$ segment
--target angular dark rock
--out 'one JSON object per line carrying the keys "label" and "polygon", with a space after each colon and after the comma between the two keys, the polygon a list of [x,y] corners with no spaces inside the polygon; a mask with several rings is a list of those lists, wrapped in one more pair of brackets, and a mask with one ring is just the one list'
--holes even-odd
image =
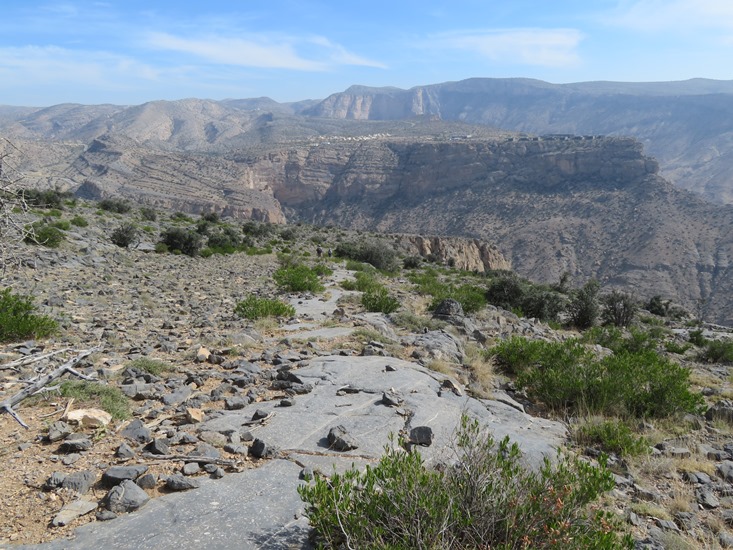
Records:
{"label": "angular dark rock", "polygon": [[157,483],[158,479],[156,474],[150,473],[145,473],[135,480],[137,485],[143,489],[151,489],[155,487]]}
{"label": "angular dark rock", "polygon": [[66,473],[57,471],[52,473],[50,477],[48,478],[44,484],[44,489],[48,490],[52,490],[56,488],[60,487],[66,477]]}
{"label": "angular dark rock", "polygon": [[339,451],[343,452],[356,449],[360,446],[358,440],[349,434],[344,426],[339,425],[330,429],[327,438],[330,448]]}
{"label": "angular dark rock", "polygon": [[129,466],[115,466],[111,467],[104,472],[102,476],[102,481],[105,485],[110,486],[117,485],[126,480],[137,480],[139,477],[147,472],[149,466],[143,465],[131,465]]}
{"label": "angular dark rock", "polygon": [[56,442],[61,440],[67,437],[73,433],[73,429],[70,425],[65,422],[61,421],[55,421],[49,428],[47,436],[47,440],[50,442]]}
{"label": "angular dark rock", "polygon": [[249,454],[257,458],[269,458],[273,457],[277,454],[277,450],[270,446],[263,440],[258,438],[259,439],[255,439],[249,451]]}
{"label": "angular dark rock", "polygon": [[170,453],[169,445],[166,439],[160,438],[156,438],[146,446],[146,450],[151,453],[157,455],[166,455]]}
{"label": "angular dark rock", "polygon": [[135,419],[126,426],[120,433],[124,438],[140,443],[147,443],[152,440],[150,428],[149,430],[140,419]]}
{"label": "angular dark rock", "polygon": [[187,456],[194,457],[220,458],[220,454],[218,450],[214,447],[208,443],[202,442],[197,445]]}
{"label": "angular dark rock", "polygon": [[150,499],[146,492],[141,488],[132,480],[124,480],[118,485],[112,488],[103,499],[104,506],[112,512],[119,514],[133,511],[138,509],[145,505]]}
{"label": "angular dark rock", "polygon": [[90,450],[93,444],[90,438],[83,434],[71,434],[64,439],[59,448],[59,451],[69,453]]}
{"label": "angular dark rock", "polygon": [[168,490],[173,491],[184,491],[196,488],[200,486],[198,481],[184,476],[180,474],[173,474],[167,478],[165,482],[165,486]]}
{"label": "angular dark rock", "polygon": [[126,442],[122,442],[117,449],[115,455],[117,458],[124,459],[129,459],[135,456],[135,452]]}
{"label": "angular dark rock", "polygon": [[96,475],[93,471],[87,470],[78,471],[66,476],[61,485],[62,488],[68,489],[82,495],[89,491],[89,490],[96,481]]}
{"label": "angular dark rock", "polygon": [[411,429],[409,437],[410,443],[426,447],[431,445],[433,441],[433,431],[431,427],[425,426],[419,426]]}

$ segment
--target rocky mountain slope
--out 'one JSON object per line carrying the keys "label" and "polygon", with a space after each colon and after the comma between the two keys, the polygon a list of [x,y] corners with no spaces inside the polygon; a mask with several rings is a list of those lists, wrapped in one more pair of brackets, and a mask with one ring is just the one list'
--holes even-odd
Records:
{"label": "rocky mountain slope", "polygon": [[[310,548],[309,526],[295,489],[305,476],[376,463],[392,431],[414,438],[427,433],[420,450],[431,465],[442,460],[460,414],[467,411],[498,437],[507,434],[520,444],[530,462],[565,445],[593,460],[597,447],[568,438],[585,419],[549,418],[541,403],[528,399],[483,353],[514,336],[558,343],[580,335],[490,306],[470,315],[431,316],[409,275],[433,270],[449,281],[484,285],[488,279],[425,263],[390,277],[374,274],[400,304],[394,314],[370,313],[361,305],[360,292],[344,289],[343,281],[355,277],[354,266],[330,257],[316,259],[316,243],[326,249],[373,236],[333,228],[262,225],[258,245],[273,247],[271,254],[194,257],[146,252],[164,227],[195,227],[199,221],[159,211],[156,221],[141,218],[141,211],[115,215],[84,201],[65,205],[60,219],[46,211],[32,214],[61,221],[78,217],[89,221],[88,227],[72,225],[57,250],[19,244],[20,268],[4,274],[2,284],[33,296],[41,311],[60,321],[60,331],[51,338],[7,343],[0,346],[0,401],[87,349],[95,352],[74,364],[77,372],[121,393],[132,416],[91,427],[71,423],[72,414],[101,404],[79,393],[74,400],[56,384],[14,408],[29,430],[4,413],[0,418],[0,518],[0,544],[30,548],[232,548]],[[731,547],[733,411],[731,382],[726,364],[696,362],[698,350],[688,343],[694,328],[707,338],[728,342],[730,330],[706,325],[692,327],[646,314],[638,330],[658,333],[655,350],[691,368],[694,389],[704,393],[713,413],[672,419],[648,419],[637,426],[655,447],[638,457],[612,457],[615,486],[603,504],[623,520],[641,548]],[[406,255],[418,252],[457,266],[478,252],[493,259],[481,265],[487,270],[506,267],[486,243],[416,236],[380,237],[385,247],[404,247]],[[302,262],[330,266],[322,292],[288,292],[276,287],[272,275],[280,265],[275,252],[297,255]],[[277,297],[294,306],[295,315],[251,322],[234,314],[235,303],[251,294]],[[143,246],[127,250],[110,244],[112,230],[126,222],[143,227]],[[340,425],[340,444],[328,433]],[[241,230],[236,219],[224,221]]]}

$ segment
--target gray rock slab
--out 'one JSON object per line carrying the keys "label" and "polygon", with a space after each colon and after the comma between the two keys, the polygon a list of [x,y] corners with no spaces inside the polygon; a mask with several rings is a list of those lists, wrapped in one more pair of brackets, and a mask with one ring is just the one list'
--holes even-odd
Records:
{"label": "gray rock slab", "polygon": [[[553,456],[566,437],[566,429],[561,423],[529,416],[504,403],[490,400],[479,401],[467,396],[457,396],[451,392],[438,393],[445,376],[413,363],[390,357],[354,357],[329,356],[313,359],[297,370],[298,376],[315,387],[311,393],[296,397],[296,406],[288,408],[276,407],[276,403],[255,403],[239,411],[230,411],[203,424],[202,429],[217,431],[237,430],[249,422],[257,409],[269,406],[274,415],[263,425],[257,428],[257,436],[280,450],[282,456],[299,451],[310,453],[333,454],[335,461],[340,459],[350,461],[354,458],[378,459],[389,442],[389,434],[397,435],[407,427],[428,426],[434,431],[434,441],[430,447],[419,449],[427,461],[444,458],[445,449],[450,443],[462,413],[467,413],[489,429],[497,441],[507,435],[527,454],[530,462],[539,463],[544,455]],[[359,449],[338,453],[330,451],[327,437],[330,429],[341,424],[361,443]],[[391,389],[398,391],[405,397],[404,403],[397,409],[385,406],[382,399],[383,392]],[[336,392],[346,386],[360,390],[355,393]],[[410,426],[406,426],[408,410],[412,415]]]}
{"label": "gray rock slab", "polygon": [[301,467],[289,461],[273,460],[256,469],[227,476],[225,481],[201,479],[201,487],[192,491],[171,494],[152,500],[142,509],[109,522],[90,523],[77,529],[73,540],[60,540],[42,545],[24,547],[51,550],[96,550],[103,548],[110,550],[134,549],[139,550],[226,550],[234,548],[245,550],[258,550],[312,549],[307,541],[308,521],[299,514],[304,506],[297,493]]}

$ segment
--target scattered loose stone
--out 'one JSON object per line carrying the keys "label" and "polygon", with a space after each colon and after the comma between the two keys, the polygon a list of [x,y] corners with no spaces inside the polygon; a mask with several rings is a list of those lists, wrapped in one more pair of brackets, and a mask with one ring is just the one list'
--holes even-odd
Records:
{"label": "scattered loose stone", "polygon": [[71,426],[65,422],[61,421],[56,421],[50,426],[49,431],[47,437],[48,441],[52,442],[56,442],[61,440],[67,437],[73,433],[73,430]]}
{"label": "scattered loose stone", "polygon": [[105,509],[101,509],[96,512],[95,517],[98,521],[107,521],[118,518],[117,514],[109,510]]}
{"label": "scattered loose stone", "polygon": [[183,475],[188,476],[194,475],[200,472],[201,468],[197,462],[189,462],[183,465],[182,471]]}
{"label": "scattered loose stone", "polygon": [[247,446],[239,444],[229,443],[223,447],[225,451],[231,454],[235,454],[245,456],[248,454],[249,450]]}
{"label": "scattered loose stone", "polygon": [[102,480],[105,485],[110,486],[116,485],[126,480],[135,480],[147,472],[148,467],[144,465],[131,465],[129,466],[114,466],[108,469],[103,473]]}
{"label": "scattered loose stone", "polygon": [[79,500],[73,501],[63,506],[59,512],[52,521],[52,525],[58,527],[67,525],[77,518],[90,512],[96,509],[99,504],[95,501],[81,499]]}
{"label": "scattered loose stone", "polygon": [[410,443],[423,446],[430,446],[433,441],[433,431],[431,427],[425,426],[419,426],[411,429],[409,439],[410,437]]}
{"label": "scattered loose stone", "polygon": [[187,456],[194,457],[220,458],[220,454],[218,450],[211,445],[205,442],[203,443],[199,443]]}
{"label": "scattered loose stone", "polygon": [[404,399],[401,394],[401,393],[396,390],[392,388],[387,391],[383,392],[382,397],[382,402],[386,405],[395,407],[399,406],[403,403]]}
{"label": "scattered loose stone", "polygon": [[256,458],[270,458],[276,455],[277,450],[267,445],[264,440],[257,438],[259,439],[255,439],[248,453]]}
{"label": "scattered loose stone", "polygon": [[146,450],[151,453],[157,455],[166,455],[170,453],[170,449],[168,443],[165,439],[157,438],[152,441],[146,446]]}
{"label": "scattered loose stone", "polygon": [[67,489],[71,490],[81,495],[89,491],[96,479],[96,475],[94,472],[87,470],[75,472],[65,477],[61,484],[61,487]]}
{"label": "scattered loose stone", "polygon": [[123,481],[117,486],[110,490],[103,500],[104,505],[112,512],[119,514],[133,511],[138,509],[145,505],[150,499],[146,492],[133,481],[128,479]]}
{"label": "scattered loose stone", "polygon": [[168,490],[175,491],[184,491],[200,487],[198,480],[197,482],[195,479],[189,478],[179,474],[173,474],[166,479],[165,486]]}
{"label": "scattered loose stone", "polygon": [[60,487],[67,475],[63,472],[57,472],[52,473],[51,475],[46,481],[44,485],[44,489],[48,490],[52,490],[58,487]]}
{"label": "scattered loose stone", "polygon": [[64,439],[60,446],[59,451],[69,453],[90,450],[93,444],[90,438],[84,434],[71,434]]}
{"label": "scattered loose stone", "polygon": [[122,459],[129,459],[135,457],[135,452],[125,441],[118,446],[116,453],[116,457]]}
{"label": "scattered loose stone", "polygon": [[142,475],[136,480],[136,484],[143,489],[153,489],[157,484],[158,479],[156,474],[151,473],[147,473]]}
{"label": "scattered loose stone", "polygon": [[61,458],[62,465],[63,464],[67,466],[73,465],[76,462],[81,459],[82,455],[78,453],[71,453]]}
{"label": "scattered loose stone", "polygon": [[150,428],[149,430],[140,419],[135,419],[126,426],[120,433],[124,437],[130,440],[140,443],[147,443],[152,440]]}
{"label": "scattered loose stone", "polygon": [[330,429],[327,438],[330,448],[334,449],[334,450],[343,452],[356,449],[359,447],[359,442],[354,437],[349,434],[344,426],[339,425]]}

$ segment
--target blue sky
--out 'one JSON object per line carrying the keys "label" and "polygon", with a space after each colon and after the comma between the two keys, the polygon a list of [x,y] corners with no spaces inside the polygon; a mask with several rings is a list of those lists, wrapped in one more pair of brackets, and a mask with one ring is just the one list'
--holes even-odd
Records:
{"label": "blue sky", "polygon": [[281,102],[323,97],[353,85],[409,87],[474,77],[530,77],[557,83],[597,80],[640,81],[679,80],[697,77],[733,80],[733,0],[454,0],[448,3],[429,0],[373,0],[366,2],[312,0],[162,1],[3,0],[0,21],[0,104],[42,106],[67,102],[133,104],[154,100],[193,97],[216,99],[268,96]]}

